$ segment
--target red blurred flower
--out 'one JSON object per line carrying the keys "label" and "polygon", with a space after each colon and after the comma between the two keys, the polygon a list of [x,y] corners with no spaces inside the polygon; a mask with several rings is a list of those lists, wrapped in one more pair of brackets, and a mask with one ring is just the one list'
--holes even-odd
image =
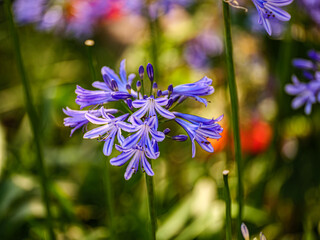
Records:
{"label": "red blurred flower", "polygon": [[240,133],[242,149],[243,152],[249,154],[258,154],[263,152],[266,151],[270,144],[273,135],[271,126],[266,122],[259,120],[253,119],[250,124],[246,124],[247,127],[241,129]]}

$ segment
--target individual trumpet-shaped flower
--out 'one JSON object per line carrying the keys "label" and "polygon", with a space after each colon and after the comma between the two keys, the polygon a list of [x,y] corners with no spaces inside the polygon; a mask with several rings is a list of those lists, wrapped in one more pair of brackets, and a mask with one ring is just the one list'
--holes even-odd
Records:
{"label": "individual trumpet-shaped flower", "polygon": [[161,142],[165,139],[165,134],[162,132],[158,131],[155,129],[157,122],[157,117],[155,116],[149,118],[144,121],[144,122],[134,116],[132,118],[132,127],[124,128],[123,129],[128,132],[134,132],[136,133],[132,135],[125,139],[122,144],[122,147],[126,149],[129,148],[133,148],[131,147],[135,146],[139,141],[141,146],[146,147],[151,155],[155,158],[157,158],[157,152],[154,151],[152,142],[149,135],[151,135],[152,139],[157,142]]}
{"label": "individual trumpet-shaped flower", "polygon": [[193,115],[189,114],[186,114],[178,112],[173,112],[173,114],[177,117],[182,118],[192,123],[196,124],[201,123],[207,125],[213,124],[222,120],[223,116],[223,115],[219,117],[216,119],[208,119]]}
{"label": "individual trumpet-shaped flower", "polygon": [[288,84],[285,86],[285,90],[288,94],[296,96],[292,102],[292,109],[296,109],[304,105],[305,105],[304,112],[309,115],[310,114],[312,109],[312,105],[318,101],[319,104],[320,102],[320,73],[319,71],[315,79],[307,83],[301,82],[300,82],[296,76],[293,76],[292,79],[293,84]]}
{"label": "individual trumpet-shaped flower", "polygon": [[116,145],[116,149],[122,153],[118,156],[110,160],[111,165],[116,166],[121,166],[128,162],[130,159],[130,161],[126,169],[126,171],[124,175],[125,179],[128,180],[132,177],[133,174],[137,172],[140,162],[141,170],[146,172],[149,176],[153,176],[154,174],[153,169],[152,171],[151,165],[148,161],[147,158],[151,159],[155,159],[154,154],[150,154],[149,150],[142,145],[138,144],[131,148],[127,149],[124,148],[120,146]]}
{"label": "individual trumpet-shaped flower", "polygon": [[[188,84],[184,84],[174,87],[171,96],[171,98],[175,100],[176,101],[183,101],[180,99],[184,99],[188,97],[191,97],[198,101],[204,103],[207,107],[207,100],[203,98],[199,97],[200,96],[204,96],[211,95],[214,91],[214,89],[212,85],[211,87],[212,81],[211,79],[207,77],[203,77],[203,78],[196,82]],[[162,92],[163,95],[168,95],[168,90]]]}
{"label": "individual trumpet-shaped flower", "polygon": [[205,123],[203,122],[205,118],[199,118],[200,121],[198,123],[194,123],[190,122],[177,118],[175,120],[179,125],[183,127],[189,136],[191,140],[192,144],[192,157],[195,157],[196,150],[195,147],[195,140],[205,151],[209,152],[213,152],[214,150],[212,146],[208,140],[207,141],[208,138],[213,139],[217,139],[222,138],[220,134],[223,130],[221,126],[216,122],[219,121],[223,118],[219,116],[219,118],[213,121],[209,120]]}
{"label": "individual trumpet-shaped flower", "polygon": [[67,107],[65,108],[67,109],[63,109],[63,112],[70,117],[64,118],[64,125],[72,128],[70,136],[78,129],[82,127],[87,125],[89,122],[87,118],[84,116],[88,113],[96,117],[100,117],[102,115],[102,111],[104,111],[105,114],[114,114],[118,112],[118,110],[116,109],[107,109],[93,110],[87,111],[89,110],[82,110],[84,111],[78,110],[73,110]]}
{"label": "individual trumpet-shaped flower", "polygon": [[136,100],[132,102],[132,104],[134,108],[140,108],[138,111],[134,112],[130,118],[130,120],[131,120],[133,116],[140,119],[146,115],[148,112],[148,117],[156,116],[158,112],[161,116],[162,116],[167,119],[171,119],[175,118],[175,115],[169,111],[163,108],[162,106],[166,106],[168,102],[168,98],[156,98],[156,99],[152,96],[145,99]]}
{"label": "individual trumpet-shaped flower", "polygon": [[122,144],[124,140],[124,138],[121,133],[121,128],[127,128],[127,124],[123,121],[127,119],[129,115],[130,114],[125,114],[119,117],[115,117],[110,114],[106,114],[102,109],[102,118],[97,117],[89,113],[86,113],[85,116],[87,120],[94,124],[100,125],[104,125],[103,126],[95,128],[89,131],[84,134],[84,138],[89,139],[93,139],[98,138],[105,142],[104,145],[103,149],[103,153],[107,156],[111,154],[114,143],[115,137],[117,136],[118,141],[121,145]]}
{"label": "individual trumpet-shaped flower", "polygon": [[285,6],[290,4],[294,1],[292,0],[252,0],[258,12],[259,16],[259,18],[258,23],[263,25],[265,29],[269,35],[272,35],[272,30],[271,26],[270,21],[271,20],[275,18],[281,21],[289,21],[291,17],[290,14],[280,8],[280,7]]}
{"label": "individual trumpet-shaped flower", "polygon": [[77,95],[76,102],[80,107],[81,109],[88,106],[102,105],[103,104],[114,101],[117,101],[121,99],[126,99],[132,97],[137,98],[137,93],[131,89],[130,94],[126,86],[129,85],[130,87],[135,76],[134,74],[130,74],[127,78],[125,67],[125,60],[122,60],[120,67],[119,77],[113,70],[108,67],[103,67],[101,71],[103,78],[104,82],[97,81],[92,84],[92,86],[100,90],[87,90],[77,85],[76,93]]}

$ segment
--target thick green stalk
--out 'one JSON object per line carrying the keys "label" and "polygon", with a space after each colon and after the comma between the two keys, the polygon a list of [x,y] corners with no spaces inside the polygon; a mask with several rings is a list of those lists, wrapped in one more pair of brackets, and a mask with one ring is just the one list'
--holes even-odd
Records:
{"label": "thick green stalk", "polygon": [[229,188],[228,177],[229,172],[228,170],[224,170],[223,172],[224,186],[225,194],[226,212],[226,240],[232,240],[232,236],[231,219],[231,200]]}
{"label": "thick green stalk", "polygon": [[4,0],[7,17],[7,20],[9,24],[9,28],[12,36],[13,43],[15,56],[17,63],[18,70],[21,78],[24,94],[26,104],[26,108],[29,118],[34,138],[36,148],[37,164],[38,165],[41,179],[41,183],[43,202],[44,203],[47,215],[46,222],[47,229],[51,240],[55,239],[55,234],[54,236],[52,217],[49,200],[49,184],[44,163],[43,154],[40,137],[39,127],[40,125],[35,107],[33,103],[31,91],[26,75],[23,62],[21,53],[18,33],[14,22],[12,13],[11,9],[10,0]]}
{"label": "thick green stalk", "polygon": [[157,221],[155,203],[155,197],[154,190],[153,177],[146,174],[145,173],[146,179],[146,183],[148,195],[148,200],[149,210],[151,229],[151,239],[154,240],[156,239]]}
{"label": "thick green stalk", "polygon": [[237,226],[238,234],[238,238],[241,239],[241,233],[240,229],[242,221],[243,194],[242,175],[241,144],[240,139],[239,120],[238,103],[237,88],[235,78],[233,59],[232,39],[231,30],[231,25],[230,12],[228,3],[223,1],[223,9],[225,32],[225,45],[228,82],[230,96],[231,102],[232,122],[233,130],[233,136],[235,152],[235,158],[237,166],[238,182],[237,193],[238,207]]}
{"label": "thick green stalk", "polygon": [[[106,214],[106,225],[110,225],[110,239],[116,240],[114,222],[114,207],[112,195],[112,188],[110,176],[110,170],[109,163],[104,160],[106,159],[102,158],[102,163],[105,171],[103,171],[103,179],[105,187],[107,213]],[[86,40],[85,43],[87,50],[89,64],[91,75],[92,80],[96,82],[96,74],[92,53],[92,48],[94,45],[94,41],[92,40]],[[125,105],[124,102],[120,101]]]}

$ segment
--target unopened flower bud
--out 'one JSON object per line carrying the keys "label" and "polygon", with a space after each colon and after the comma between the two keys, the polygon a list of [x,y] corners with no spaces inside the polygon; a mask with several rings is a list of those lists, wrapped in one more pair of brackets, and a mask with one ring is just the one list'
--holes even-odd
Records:
{"label": "unopened flower bud", "polygon": [[168,128],[167,128],[162,132],[166,135],[168,134],[172,131]]}
{"label": "unopened flower bud", "polygon": [[144,74],[144,67],[141,65],[139,68],[139,75],[141,80],[143,80]]}
{"label": "unopened flower bud", "polygon": [[146,66],[147,72],[147,74],[151,82],[153,82],[154,78],[154,70],[152,64],[148,63],[147,68]]}
{"label": "unopened flower bud", "polygon": [[168,91],[169,95],[172,94],[173,90],[173,85],[171,83],[168,87]]}
{"label": "unopened flower bud", "polygon": [[184,135],[175,135],[177,136],[173,136],[172,139],[173,140],[183,142],[181,141],[186,141],[188,138],[188,136]]}
{"label": "unopened flower bud", "polygon": [[137,91],[140,91],[142,86],[141,81],[138,80],[136,84],[136,87]]}
{"label": "unopened flower bud", "polygon": [[163,91],[159,90],[158,89],[157,94],[158,97],[162,96],[162,92]]}
{"label": "unopened flower bud", "polygon": [[247,227],[243,222],[241,225],[241,229],[242,235],[245,240],[249,240],[250,239],[249,234],[249,232]]}
{"label": "unopened flower bud", "polygon": [[265,236],[261,231],[260,234],[260,240],[267,240]]}

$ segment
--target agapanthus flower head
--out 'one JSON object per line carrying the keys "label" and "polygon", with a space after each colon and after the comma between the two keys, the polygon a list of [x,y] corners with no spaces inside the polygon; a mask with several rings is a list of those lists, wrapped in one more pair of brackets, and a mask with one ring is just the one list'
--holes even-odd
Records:
{"label": "agapanthus flower head", "polygon": [[[101,72],[103,81],[96,81],[92,85],[99,90],[87,90],[77,85],[76,92],[77,96],[76,103],[82,108],[90,107],[90,110],[72,110],[68,108],[63,111],[70,117],[65,118],[65,126],[73,127],[72,132],[81,127],[91,124],[90,130],[86,129],[83,137],[87,139],[97,139],[104,142],[103,152],[106,156],[110,156],[114,148],[122,153],[109,161],[111,164],[117,166],[128,164],[125,174],[125,179],[128,180],[138,169],[139,165],[148,175],[153,176],[154,174],[150,163],[151,159],[157,159],[160,155],[159,147],[158,143],[163,142],[166,138],[181,142],[187,140],[188,136],[179,134],[180,135],[169,136],[170,129],[159,130],[162,120],[168,121],[174,119],[173,123],[177,123],[183,127],[187,132],[192,142],[192,155],[195,156],[195,146],[194,141],[197,141],[203,149],[209,152],[213,151],[212,145],[208,144],[207,138],[220,138],[220,134],[222,129],[218,122],[222,118],[214,119],[205,119],[197,116],[175,112],[171,112],[172,103],[178,104],[183,102],[179,100],[191,97],[196,99],[213,93],[213,88],[211,85],[211,80],[206,77],[195,83],[191,84],[180,85],[176,87],[169,85],[169,90],[162,91],[156,81],[152,65],[150,64],[146,67],[148,76],[152,83],[151,89],[142,89],[144,86],[142,76],[137,82],[135,87],[132,84],[135,74],[127,75],[125,68],[125,61],[123,60],[120,65],[119,76],[111,69],[107,67],[103,67]],[[121,102],[125,104],[127,113],[122,111],[105,107],[109,102]],[[149,92],[152,94],[142,96],[141,91]],[[143,72],[143,67],[139,67],[139,76]],[[200,101],[207,103],[204,98]]]}
{"label": "agapanthus flower head", "polygon": [[305,106],[304,110],[306,114],[310,114],[312,110],[312,105],[316,103],[316,102],[320,103],[320,53],[313,50],[308,52],[309,59],[293,59],[293,65],[297,68],[303,70],[303,74],[307,82],[300,82],[297,76],[292,76],[292,84],[288,84],[284,87],[286,92],[291,95],[296,96],[292,102],[292,108],[295,109],[302,107],[300,106]]}
{"label": "agapanthus flower head", "polygon": [[270,21],[274,19],[276,19],[280,21],[289,21],[291,17],[289,13],[288,13],[279,7],[290,5],[293,1],[294,0],[252,0],[258,12],[259,16],[259,18],[258,23],[263,25],[265,29],[270,36],[272,35],[272,30]]}

